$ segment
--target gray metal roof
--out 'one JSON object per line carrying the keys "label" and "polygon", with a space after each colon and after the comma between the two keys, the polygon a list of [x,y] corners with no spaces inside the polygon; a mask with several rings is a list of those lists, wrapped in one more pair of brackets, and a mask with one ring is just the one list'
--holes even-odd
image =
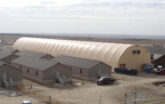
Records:
{"label": "gray metal roof", "polygon": [[76,67],[88,69],[94,66],[99,63],[101,62],[93,60],[79,58],[67,56],[59,56],[54,59],[54,60],[61,64],[72,66],[75,66]]}
{"label": "gray metal roof", "polygon": [[23,56],[16,59],[12,60],[12,63],[16,63],[17,64],[26,66],[32,68],[39,70],[45,70],[51,67],[56,64],[58,63],[55,61],[53,61],[42,59],[37,58],[23,57]]}
{"label": "gray metal roof", "polygon": [[19,51],[21,52],[17,52],[16,55],[21,57],[22,56],[34,58],[39,58],[46,55],[47,54],[37,52],[27,51]]}
{"label": "gray metal roof", "polygon": [[2,51],[1,49],[0,54],[0,59],[2,59],[6,57],[7,57],[12,54],[10,51],[5,51],[7,50],[3,51],[5,50]]}
{"label": "gray metal roof", "polygon": [[12,54],[6,57],[1,59],[1,61],[8,63],[9,63],[13,60],[19,57],[20,56],[14,55],[16,54]]}
{"label": "gray metal roof", "polygon": [[0,47],[0,60],[9,56],[12,54],[13,54],[13,53],[15,50],[9,47]]}
{"label": "gray metal roof", "polygon": [[0,66],[4,65],[6,63],[1,61],[0,62]]}
{"label": "gray metal roof", "polygon": [[153,54],[153,59],[155,60],[161,57],[162,56],[164,55],[161,54]]}

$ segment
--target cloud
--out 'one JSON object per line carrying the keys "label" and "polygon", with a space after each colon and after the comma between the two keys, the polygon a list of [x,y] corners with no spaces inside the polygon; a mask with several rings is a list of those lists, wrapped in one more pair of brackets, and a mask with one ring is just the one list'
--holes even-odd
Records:
{"label": "cloud", "polygon": [[0,2],[0,7],[24,7],[28,6],[43,5],[52,5],[53,3],[54,6],[61,7],[69,5],[78,4],[76,3],[80,3],[83,1],[81,0],[46,0],[48,1],[42,0],[0,0],[1,4]]}
{"label": "cloud", "polygon": [[[119,24],[123,25],[124,24],[130,24],[130,22],[135,24],[134,27],[137,26],[135,25],[140,26],[143,24],[146,26],[151,23],[153,22],[157,25],[156,26],[160,25],[159,27],[164,25],[165,19],[165,0],[0,0],[0,24],[2,20],[3,21],[21,21],[21,23],[23,23],[29,21],[34,21],[29,23],[34,24],[32,23],[36,21],[43,23],[42,22],[53,22],[51,23],[58,22],[63,22],[63,23],[67,22],[71,23],[72,22],[78,22],[82,23],[84,22],[93,23],[93,25],[100,24],[98,23],[105,24],[106,22],[106,27],[108,22],[110,26],[111,25]],[[138,25],[140,23],[141,25]]]}
{"label": "cloud", "polygon": [[143,2],[100,2],[102,3],[98,2],[93,2],[95,3],[85,3],[74,5],[70,5],[70,7],[105,7],[114,8],[118,8],[122,7],[120,8],[124,7],[122,8],[129,7],[134,8],[132,7],[137,8],[145,8],[143,7],[149,8],[153,8],[157,7],[160,8],[164,8],[165,7],[165,3],[153,2],[145,2],[147,3]]}

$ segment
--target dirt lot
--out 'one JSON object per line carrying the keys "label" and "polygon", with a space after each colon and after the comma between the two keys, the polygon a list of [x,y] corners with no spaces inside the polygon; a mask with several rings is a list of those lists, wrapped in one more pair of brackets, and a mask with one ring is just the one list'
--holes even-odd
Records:
{"label": "dirt lot", "polygon": [[[50,96],[54,99],[58,100],[66,104],[99,104],[101,98],[101,103],[104,104],[124,104],[125,97],[124,96],[125,94],[137,92],[138,96],[140,97],[136,99],[149,99],[147,100],[142,102],[142,101],[138,103],[138,101],[137,100],[137,104],[161,104],[165,103],[164,97],[165,87],[161,87],[155,86],[151,83],[157,81],[163,81],[165,77],[165,76],[159,76],[151,74],[147,74],[143,73],[138,76],[130,76],[118,74],[113,74],[113,78],[114,77],[117,79],[124,79],[124,81],[119,81],[114,84],[115,85],[102,86],[98,86],[93,82],[83,81],[84,83],[85,84],[80,86],[74,87],[68,87],[56,88],[52,88],[37,84],[33,82],[25,80],[25,83],[32,83],[34,89],[37,89],[39,94],[44,95]],[[125,104],[134,104],[131,102],[127,101],[127,103]],[[80,80],[75,80],[78,82],[83,82]],[[156,95],[156,93],[161,94],[163,95]],[[133,97],[132,94],[130,97]],[[161,103],[159,102],[157,101],[161,101]],[[129,100],[131,98],[127,99]],[[163,97],[163,101],[162,99]]]}
{"label": "dirt lot", "polygon": [[[21,96],[14,97],[10,97],[5,95],[0,95],[0,104],[11,104],[9,103],[16,104],[20,104],[24,100],[29,100],[34,104],[41,104],[41,102],[43,102],[43,99],[49,99],[44,97],[45,96],[51,96],[52,100],[57,100],[61,102],[60,104],[100,104],[101,101],[101,104],[124,104],[125,100],[127,102],[125,104],[134,104],[134,94],[136,91],[137,97],[136,95],[137,103],[135,104],[165,104],[165,98],[164,100],[165,94],[165,87],[156,86],[152,84],[153,82],[160,81],[164,81],[165,76],[160,76],[152,74],[141,73],[137,76],[131,76],[113,73],[112,75],[115,79],[119,79],[118,80],[114,85],[102,86],[97,86],[95,82],[93,82],[78,80],[72,79],[76,83],[83,82],[83,85],[71,86],[61,86],[57,85],[53,88],[54,87],[49,87],[42,85],[36,83],[31,81],[27,80],[24,79],[24,84],[27,92],[28,91],[35,91],[35,94],[41,95],[37,97],[30,94],[25,94],[25,93]],[[125,99],[125,94],[127,94],[127,99]],[[30,88],[31,83],[32,85],[32,89],[28,89]],[[42,104],[46,104],[47,103],[42,103]]]}
{"label": "dirt lot", "polygon": [[38,100],[25,95],[16,97],[9,97],[4,95],[0,95],[0,104],[21,104],[23,100],[29,100],[33,102],[33,104],[39,104],[39,101]]}

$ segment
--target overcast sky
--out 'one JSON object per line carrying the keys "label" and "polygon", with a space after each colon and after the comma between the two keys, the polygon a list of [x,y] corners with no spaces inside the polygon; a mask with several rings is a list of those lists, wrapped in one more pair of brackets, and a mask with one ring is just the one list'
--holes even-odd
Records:
{"label": "overcast sky", "polygon": [[84,34],[82,33],[113,34],[128,34],[151,35],[165,35],[165,0],[0,0],[0,32],[21,33],[79,33]]}

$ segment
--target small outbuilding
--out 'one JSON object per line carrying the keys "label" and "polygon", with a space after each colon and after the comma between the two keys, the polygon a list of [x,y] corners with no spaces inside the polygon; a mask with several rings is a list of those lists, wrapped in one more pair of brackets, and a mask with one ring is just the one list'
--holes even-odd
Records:
{"label": "small outbuilding", "polygon": [[153,66],[156,67],[160,65],[164,67],[165,67],[165,55],[159,55],[161,54],[157,55],[154,56],[158,56],[153,58],[155,59],[151,62],[155,65]]}
{"label": "small outbuilding", "polygon": [[19,70],[10,66],[10,65],[5,64],[5,63],[0,61],[0,86],[3,86],[8,88],[9,87],[13,87],[22,82],[22,74],[21,70]]}
{"label": "small outbuilding", "polygon": [[73,77],[87,80],[95,80],[99,78],[99,77],[106,76],[110,76],[111,72],[111,67],[108,65],[98,61],[86,59],[79,58],[67,56],[59,56],[54,59],[54,60],[63,65],[65,65],[65,66],[70,68],[71,70],[72,68],[72,75]]}
{"label": "small outbuilding", "polygon": [[16,59],[15,58],[12,62],[12,65],[16,68],[21,69],[23,73],[23,76],[26,78],[37,82],[40,83],[44,84],[57,82],[64,83],[68,82],[72,76],[71,69],[61,64],[56,61],[48,60],[37,58],[33,59],[35,58],[28,57],[30,58],[26,57],[20,57]]}

